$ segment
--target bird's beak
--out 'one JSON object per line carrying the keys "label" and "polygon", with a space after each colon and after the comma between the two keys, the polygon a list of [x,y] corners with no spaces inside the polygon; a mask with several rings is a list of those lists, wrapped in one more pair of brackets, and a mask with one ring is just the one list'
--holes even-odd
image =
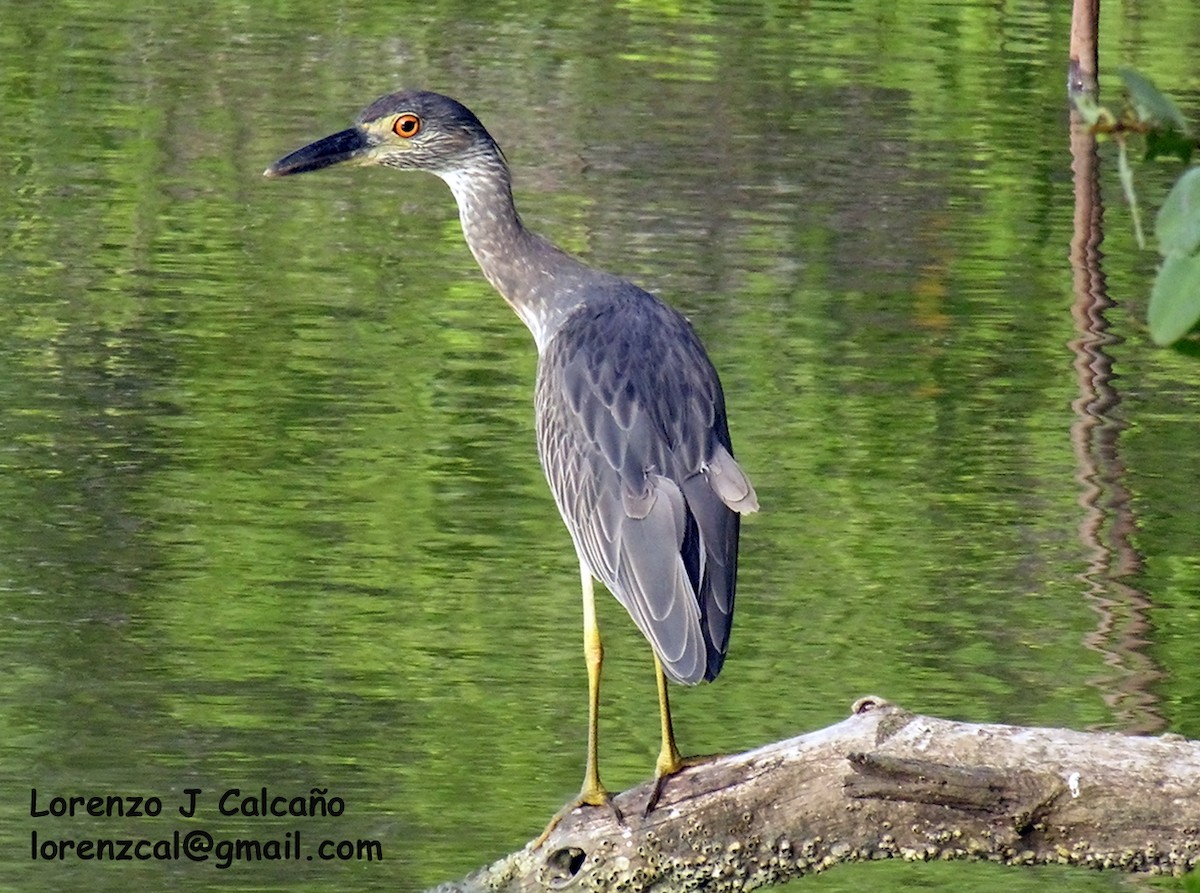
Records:
{"label": "bird's beak", "polygon": [[371,145],[363,131],[358,128],[351,128],[323,138],[291,153],[277,161],[264,171],[264,176],[272,178],[317,170],[335,164],[363,157]]}

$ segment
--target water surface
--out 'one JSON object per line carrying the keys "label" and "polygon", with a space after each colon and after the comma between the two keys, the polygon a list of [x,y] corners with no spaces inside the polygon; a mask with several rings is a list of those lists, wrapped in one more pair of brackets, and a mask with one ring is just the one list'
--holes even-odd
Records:
{"label": "water surface", "polygon": [[[1100,342],[1076,323],[1070,250],[1073,197],[1063,89],[1068,10],[1062,3],[718,5],[687,12],[655,5],[498,4],[468,14],[451,6],[298,3],[281,10],[227,3],[189,10],[156,2],[0,10],[5,131],[0,326],[0,659],[8,682],[0,699],[0,845],[23,890],[423,889],[520,846],[579,785],[585,722],[577,566],[536,462],[531,405],[535,354],[529,335],[482,279],[462,241],[449,191],[432,177],[339,169],[271,183],[259,174],[276,156],[345,125],[374,96],[406,85],[443,89],[471,105],[507,149],[525,221],[583,257],[655,291],[690,315],[723,375],[738,457],[753,476],[764,511],[746,522],[734,648],[720,681],[674,696],[683,748],[732,751],[835,722],[867,691],[915,709],[970,720],[1200,734],[1196,470],[1200,465],[1200,401],[1195,360],[1151,348],[1142,325],[1153,257],[1133,249],[1109,151],[1103,153],[1110,308]],[[230,837],[380,840],[384,862],[51,864],[30,860],[30,836],[169,835],[176,827]],[[617,790],[648,776],[658,744],[650,652],[613,599],[600,605],[606,647],[602,772]],[[815,889],[1112,889],[1120,879],[1094,874],[889,865],[844,869],[802,883]],[[1200,14],[1183,5],[1105,20],[1103,58],[1142,66],[1166,88],[1185,85],[1197,48]],[[162,818],[30,818],[29,788],[51,795],[98,792],[161,797]],[[347,804],[338,818],[222,816],[215,802],[224,790],[266,788],[289,797],[321,788]],[[174,812],[189,787],[206,792],[201,816],[188,822]],[[1110,373],[1099,390],[1077,363],[1087,348]],[[1170,174],[1151,171],[1146,192],[1161,195]],[[1194,118],[1196,96],[1174,91]]]}

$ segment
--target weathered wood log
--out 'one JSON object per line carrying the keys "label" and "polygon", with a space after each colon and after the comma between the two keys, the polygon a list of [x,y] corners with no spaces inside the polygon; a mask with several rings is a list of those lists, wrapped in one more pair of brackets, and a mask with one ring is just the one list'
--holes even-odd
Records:
{"label": "weathered wood log", "polygon": [[966,859],[1025,865],[1053,863],[1156,873],[1184,873],[1200,862],[1200,743],[1169,735],[1154,737],[961,723],[909,713],[878,698],[865,698],[855,703],[851,717],[829,728],[696,766],[669,780],[658,806],[647,816],[642,811],[652,786],[649,782],[615,797],[621,820],[609,809],[588,807],[569,814],[539,848],[526,847],[460,881],[439,885],[435,893],[559,890],[684,891],[740,891],[777,883],[847,862],[892,858],[920,861]]}

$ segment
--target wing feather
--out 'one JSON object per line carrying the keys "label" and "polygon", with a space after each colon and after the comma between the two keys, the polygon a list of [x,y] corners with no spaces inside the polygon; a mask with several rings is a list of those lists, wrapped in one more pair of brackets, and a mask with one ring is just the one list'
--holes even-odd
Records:
{"label": "wing feather", "polygon": [[720,382],[690,324],[679,314],[630,285],[577,311],[542,348],[536,397],[539,452],[551,489],[583,563],[620,601],[655,650],[670,678],[690,684],[717,676],[728,647],[736,584],[739,514],[758,509],[753,486],[732,455]]}

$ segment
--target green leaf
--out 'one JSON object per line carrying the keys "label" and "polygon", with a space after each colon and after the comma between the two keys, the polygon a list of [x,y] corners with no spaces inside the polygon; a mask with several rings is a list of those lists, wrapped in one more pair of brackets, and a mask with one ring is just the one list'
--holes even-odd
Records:
{"label": "green leaf", "polygon": [[1118,166],[1119,178],[1129,207],[1136,240],[1139,249],[1145,249],[1145,239],[1141,219],[1141,215],[1133,180],[1133,171],[1129,164],[1125,139],[1118,139]]}
{"label": "green leaf", "polygon": [[1184,134],[1188,132],[1187,122],[1171,98],[1163,93],[1146,77],[1128,68],[1121,68],[1119,73],[1128,91],[1135,110],[1142,121],[1153,124],[1175,129]]}
{"label": "green leaf", "polygon": [[1173,129],[1160,129],[1156,128],[1146,132],[1146,145],[1145,160],[1149,161],[1161,156],[1176,157],[1185,164],[1189,163],[1195,146],[1190,138]]}
{"label": "green leaf", "polygon": [[1200,255],[1172,253],[1166,258],[1155,279],[1148,310],[1148,322],[1150,335],[1157,345],[1168,345],[1181,338],[1200,321]]}
{"label": "green leaf", "polygon": [[1192,168],[1184,173],[1176,182],[1167,196],[1157,215],[1155,227],[1160,253],[1165,257],[1173,253],[1192,254],[1200,247],[1200,168]]}
{"label": "green leaf", "polygon": [[1086,124],[1093,127],[1104,117],[1111,117],[1111,113],[1098,104],[1092,96],[1085,93],[1079,93],[1071,97],[1076,109]]}

